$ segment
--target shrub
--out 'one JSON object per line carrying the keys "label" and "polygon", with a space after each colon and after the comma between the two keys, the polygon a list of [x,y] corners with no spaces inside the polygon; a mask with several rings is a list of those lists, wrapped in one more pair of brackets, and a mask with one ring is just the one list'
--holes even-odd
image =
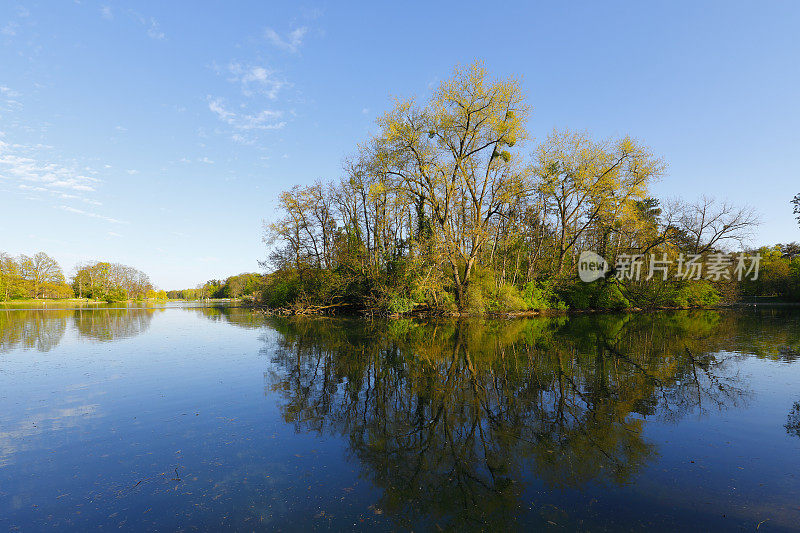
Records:
{"label": "shrub", "polygon": [[128,294],[124,289],[120,288],[113,288],[107,292],[104,298],[106,302],[111,303],[115,302],[119,302],[128,300]]}
{"label": "shrub", "polygon": [[412,311],[416,303],[411,299],[400,296],[393,296],[389,298],[387,309],[390,314],[401,314],[406,313]]}
{"label": "shrub", "polygon": [[522,297],[528,308],[535,309],[566,309],[566,305],[555,292],[551,283],[542,283],[533,281],[526,283],[522,293]]}
{"label": "shrub", "polygon": [[480,285],[476,284],[470,284],[464,297],[465,300],[462,305],[462,311],[473,314],[483,314],[485,311],[485,303]]}
{"label": "shrub", "polygon": [[716,305],[720,300],[720,296],[717,290],[708,281],[700,280],[699,281],[686,283],[678,288],[673,299],[674,305],[682,307],[704,307]]}
{"label": "shrub", "polygon": [[631,307],[631,304],[622,292],[616,278],[588,283],[578,282],[563,287],[559,290],[559,294],[569,308],[574,309],[623,309]]}
{"label": "shrub", "polygon": [[529,307],[517,288],[509,284],[502,284],[495,292],[494,297],[490,304],[490,310],[503,311],[515,311],[527,309]]}

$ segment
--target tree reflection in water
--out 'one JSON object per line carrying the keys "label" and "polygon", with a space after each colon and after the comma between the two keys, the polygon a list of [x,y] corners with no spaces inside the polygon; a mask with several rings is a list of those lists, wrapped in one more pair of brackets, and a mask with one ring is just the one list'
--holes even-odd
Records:
{"label": "tree reflection in water", "polygon": [[67,310],[45,311],[35,310],[0,310],[0,353],[18,348],[27,349],[34,349],[41,352],[47,352],[59,344],[67,328],[67,320],[72,312]]}
{"label": "tree reflection in water", "polygon": [[787,421],[784,427],[789,435],[800,437],[800,401],[794,403],[790,412],[788,416]]}
{"label": "tree reflection in water", "polygon": [[74,312],[73,317],[75,327],[81,336],[101,341],[109,341],[136,336],[146,331],[149,327],[155,312],[163,310],[157,309],[134,308],[130,309],[100,309],[89,311],[78,310]]}
{"label": "tree reflection in water", "polygon": [[60,310],[0,310],[0,353],[20,348],[48,352],[62,341],[70,323],[79,336],[99,341],[111,341],[138,335],[146,331],[149,327],[155,312],[164,310],[143,308],[99,308],[90,310],[84,309]]}
{"label": "tree reflection in water", "polygon": [[521,503],[523,471],[532,471],[548,487],[580,487],[588,483],[626,484],[658,451],[642,436],[645,417],[677,420],[691,412],[720,409],[746,401],[749,394],[728,361],[741,356],[716,349],[731,329],[714,311],[668,315],[612,315],[528,320],[419,323],[405,320],[374,322],[315,320],[274,320],[272,326],[280,332],[278,346],[265,348],[273,363],[267,375],[268,388],[280,394],[283,417],[299,431],[331,432],[347,437],[351,451],[370,480],[384,490],[380,507],[395,516],[402,526],[411,526],[430,515],[455,529],[481,523],[501,527],[514,521]]}

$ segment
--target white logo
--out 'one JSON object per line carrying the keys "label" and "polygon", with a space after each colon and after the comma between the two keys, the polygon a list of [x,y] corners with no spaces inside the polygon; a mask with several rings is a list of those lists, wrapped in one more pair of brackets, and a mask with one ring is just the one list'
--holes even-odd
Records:
{"label": "white logo", "polygon": [[609,269],[607,261],[602,256],[590,251],[583,251],[580,256],[578,264],[578,272],[580,279],[584,282],[592,282],[605,276]]}

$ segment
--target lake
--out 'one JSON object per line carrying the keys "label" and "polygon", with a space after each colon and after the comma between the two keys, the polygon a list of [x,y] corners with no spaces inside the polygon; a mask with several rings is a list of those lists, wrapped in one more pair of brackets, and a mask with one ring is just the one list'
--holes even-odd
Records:
{"label": "lake", "polygon": [[511,320],[371,321],[339,318],[281,319],[238,308],[0,309],[0,530],[80,530],[106,528],[177,530],[335,529],[502,530],[550,528],[574,530],[798,530],[800,517],[800,310],[781,308],[591,315]]}

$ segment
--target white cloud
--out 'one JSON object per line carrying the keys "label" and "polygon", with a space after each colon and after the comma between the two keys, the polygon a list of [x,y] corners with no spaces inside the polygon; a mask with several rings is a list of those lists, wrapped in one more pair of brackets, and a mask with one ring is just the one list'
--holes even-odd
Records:
{"label": "white cloud", "polygon": [[148,37],[157,40],[161,40],[165,39],[165,34],[160,29],[158,21],[153,17],[145,17],[133,10],[128,10],[127,14],[144,26],[145,26]]}
{"label": "white cloud", "polygon": [[19,93],[18,93],[6,86],[0,86],[0,93],[3,97],[12,98],[19,96]]}
{"label": "white cloud", "polygon": [[272,44],[278,48],[294,53],[298,52],[299,48],[302,44],[304,38],[307,33],[308,29],[307,27],[300,27],[293,30],[288,34],[286,38],[281,37],[276,31],[271,28],[267,27],[264,34],[267,40]]}
{"label": "white cloud", "polygon": [[207,164],[214,164],[214,161],[210,159],[207,157],[203,157],[197,160],[199,161],[199,162]]}
{"label": "white cloud", "polygon": [[165,34],[160,30],[158,22],[155,18],[150,18],[149,24],[148,28],[147,33],[150,38],[158,40],[162,40],[165,38]]}
{"label": "white cloud", "polygon": [[231,139],[235,142],[244,145],[251,145],[255,144],[255,139],[246,136],[238,133],[231,135]]}
{"label": "white cloud", "polygon": [[[22,193],[21,197],[27,200],[39,201],[50,198],[71,203],[78,202],[88,206],[101,207],[102,203],[90,197],[102,181],[94,175],[99,173],[92,168],[72,162],[64,162],[53,156],[50,147],[43,145],[23,145],[0,141],[0,184],[10,185]],[[119,220],[67,205],[55,205],[61,210],[94,218],[113,223],[120,223]]]}
{"label": "white cloud", "polygon": [[36,151],[21,145],[12,145],[0,140],[0,179],[18,184],[35,183],[40,187],[49,190],[68,190],[84,192],[91,192],[95,190],[95,186],[100,180],[68,167],[56,163],[39,161],[26,152]]}
{"label": "white cloud", "polygon": [[209,103],[209,109],[218,116],[219,119],[237,129],[244,130],[271,130],[283,128],[287,122],[279,120],[282,115],[282,111],[264,110],[254,113],[238,113],[227,109],[220,99],[212,99]]}
{"label": "white cloud", "polygon": [[232,76],[229,81],[241,83],[242,91],[245,95],[249,96],[256,92],[266,95],[270,99],[276,99],[279,91],[288,84],[276,76],[274,71],[266,67],[257,65],[243,65],[235,62],[228,65],[228,70]]}
{"label": "white cloud", "polygon": [[19,25],[14,22],[9,22],[0,30],[0,34],[5,36],[12,37],[16,35]]}
{"label": "white cloud", "polygon": [[86,211],[68,206],[63,205],[59,207],[64,211],[68,212],[102,220],[111,223],[118,224],[122,224],[123,221],[95,213]]}
{"label": "white cloud", "polygon": [[113,19],[113,14],[110,6],[103,6],[101,9],[101,14],[104,19],[111,20]]}
{"label": "white cloud", "polygon": [[96,206],[103,206],[102,202],[101,202],[88,198],[77,195],[64,193],[59,193],[58,196],[59,198],[69,200],[78,200],[85,203]]}
{"label": "white cloud", "polygon": [[130,175],[135,175],[139,173],[139,171],[134,169],[130,169],[125,172]]}

